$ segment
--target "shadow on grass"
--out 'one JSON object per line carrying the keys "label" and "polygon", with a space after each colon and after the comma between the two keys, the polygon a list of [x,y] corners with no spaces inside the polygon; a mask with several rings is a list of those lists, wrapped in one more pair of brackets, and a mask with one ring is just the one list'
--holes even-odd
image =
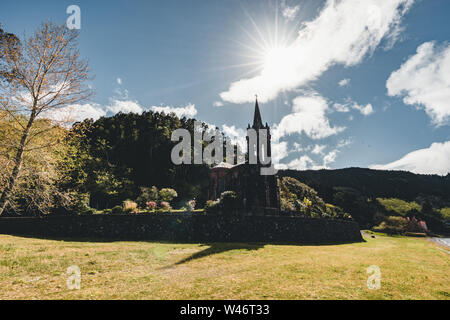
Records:
{"label": "shadow on grass", "polygon": [[367,241],[362,237],[358,240],[332,241],[322,241],[318,242],[312,241],[259,241],[237,242],[239,241],[229,242],[220,241],[214,242],[198,240],[198,241],[191,240],[187,241],[179,240],[152,239],[136,238],[123,238],[119,237],[115,238],[88,237],[66,236],[40,235],[9,232],[10,233],[0,233],[0,235],[13,236],[31,239],[50,240],[72,242],[93,242],[102,243],[125,242],[143,242],[167,244],[195,244],[210,245],[214,244],[231,245],[242,245],[247,244],[256,246],[272,245],[317,246],[340,245],[355,243],[362,243]]}
{"label": "shadow on grass", "polygon": [[208,244],[202,244],[202,246],[210,246],[206,249],[195,253],[190,256],[179,261],[172,265],[175,266],[180,265],[191,261],[213,255],[228,251],[235,250],[244,250],[248,251],[257,250],[264,247],[266,244],[261,244],[239,243],[212,243]]}

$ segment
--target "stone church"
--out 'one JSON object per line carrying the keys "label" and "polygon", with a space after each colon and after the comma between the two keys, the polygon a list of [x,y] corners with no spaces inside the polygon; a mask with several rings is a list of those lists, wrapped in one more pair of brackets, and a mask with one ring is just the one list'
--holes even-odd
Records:
{"label": "stone church", "polygon": [[[257,98],[255,104],[253,126],[248,125],[247,132],[247,152],[245,162],[234,165],[223,162],[211,169],[210,174],[210,182],[209,199],[214,200],[219,198],[222,192],[227,191],[235,191],[239,196],[242,202],[242,211],[247,215],[278,215],[280,211],[280,198],[277,179],[276,175],[261,175],[261,168],[268,168],[272,166],[271,160],[262,165],[258,160],[255,165],[253,161],[249,161],[251,153],[259,160],[265,156],[271,158],[271,140],[270,129],[267,123],[263,124]],[[262,130],[267,138],[267,143],[263,146],[267,149],[264,153],[265,155],[260,155],[261,150],[258,146]],[[256,141],[250,138],[251,133],[256,132]]]}

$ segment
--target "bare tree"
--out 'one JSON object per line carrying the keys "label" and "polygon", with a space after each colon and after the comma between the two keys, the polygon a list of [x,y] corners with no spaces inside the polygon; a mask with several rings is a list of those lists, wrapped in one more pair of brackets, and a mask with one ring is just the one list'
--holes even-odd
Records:
{"label": "bare tree", "polygon": [[[81,59],[77,46],[78,31],[70,30],[63,25],[55,25],[49,22],[42,24],[30,38],[19,41],[12,40],[4,41],[0,39],[0,111],[12,118],[16,123],[2,142],[10,145],[14,150],[14,155],[10,162],[11,169],[7,172],[4,186],[0,198],[0,215],[4,212],[11,200],[23,162],[25,153],[34,151],[38,148],[44,149],[52,146],[55,141],[48,141],[44,138],[52,126],[36,126],[37,120],[43,117],[49,117],[59,109],[87,100],[93,93],[88,84],[89,79],[87,62]],[[33,142],[38,139],[43,142],[37,147]]]}

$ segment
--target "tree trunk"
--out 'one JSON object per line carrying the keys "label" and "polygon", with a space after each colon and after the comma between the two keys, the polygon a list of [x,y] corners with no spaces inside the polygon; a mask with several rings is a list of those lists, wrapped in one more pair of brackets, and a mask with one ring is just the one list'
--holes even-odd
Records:
{"label": "tree trunk", "polygon": [[33,111],[30,117],[27,125],[23,132],[14,162],[14,167],[8,180],[8,182],[0,198],[0,217],[8,205],[11,194],[16,182],[22,163],[25,146],[29,133],[35,118],[35,112]]}

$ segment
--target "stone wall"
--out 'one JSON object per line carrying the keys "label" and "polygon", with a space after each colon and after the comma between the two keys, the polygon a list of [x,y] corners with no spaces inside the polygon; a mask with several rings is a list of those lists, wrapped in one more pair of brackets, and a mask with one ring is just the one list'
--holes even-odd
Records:
{"label": "stone wall", "polygon": [[353,242],[362,241],[358,223],[350,221],[301,218],[295,217],[231,217],[184,214],[114,215],[70,216],[36,218],[34,217],[0,218],[0,234],[20,235],[47,238],[79,238],[118,240],[139,240],[185,242],[254,242],[316,244]]}

